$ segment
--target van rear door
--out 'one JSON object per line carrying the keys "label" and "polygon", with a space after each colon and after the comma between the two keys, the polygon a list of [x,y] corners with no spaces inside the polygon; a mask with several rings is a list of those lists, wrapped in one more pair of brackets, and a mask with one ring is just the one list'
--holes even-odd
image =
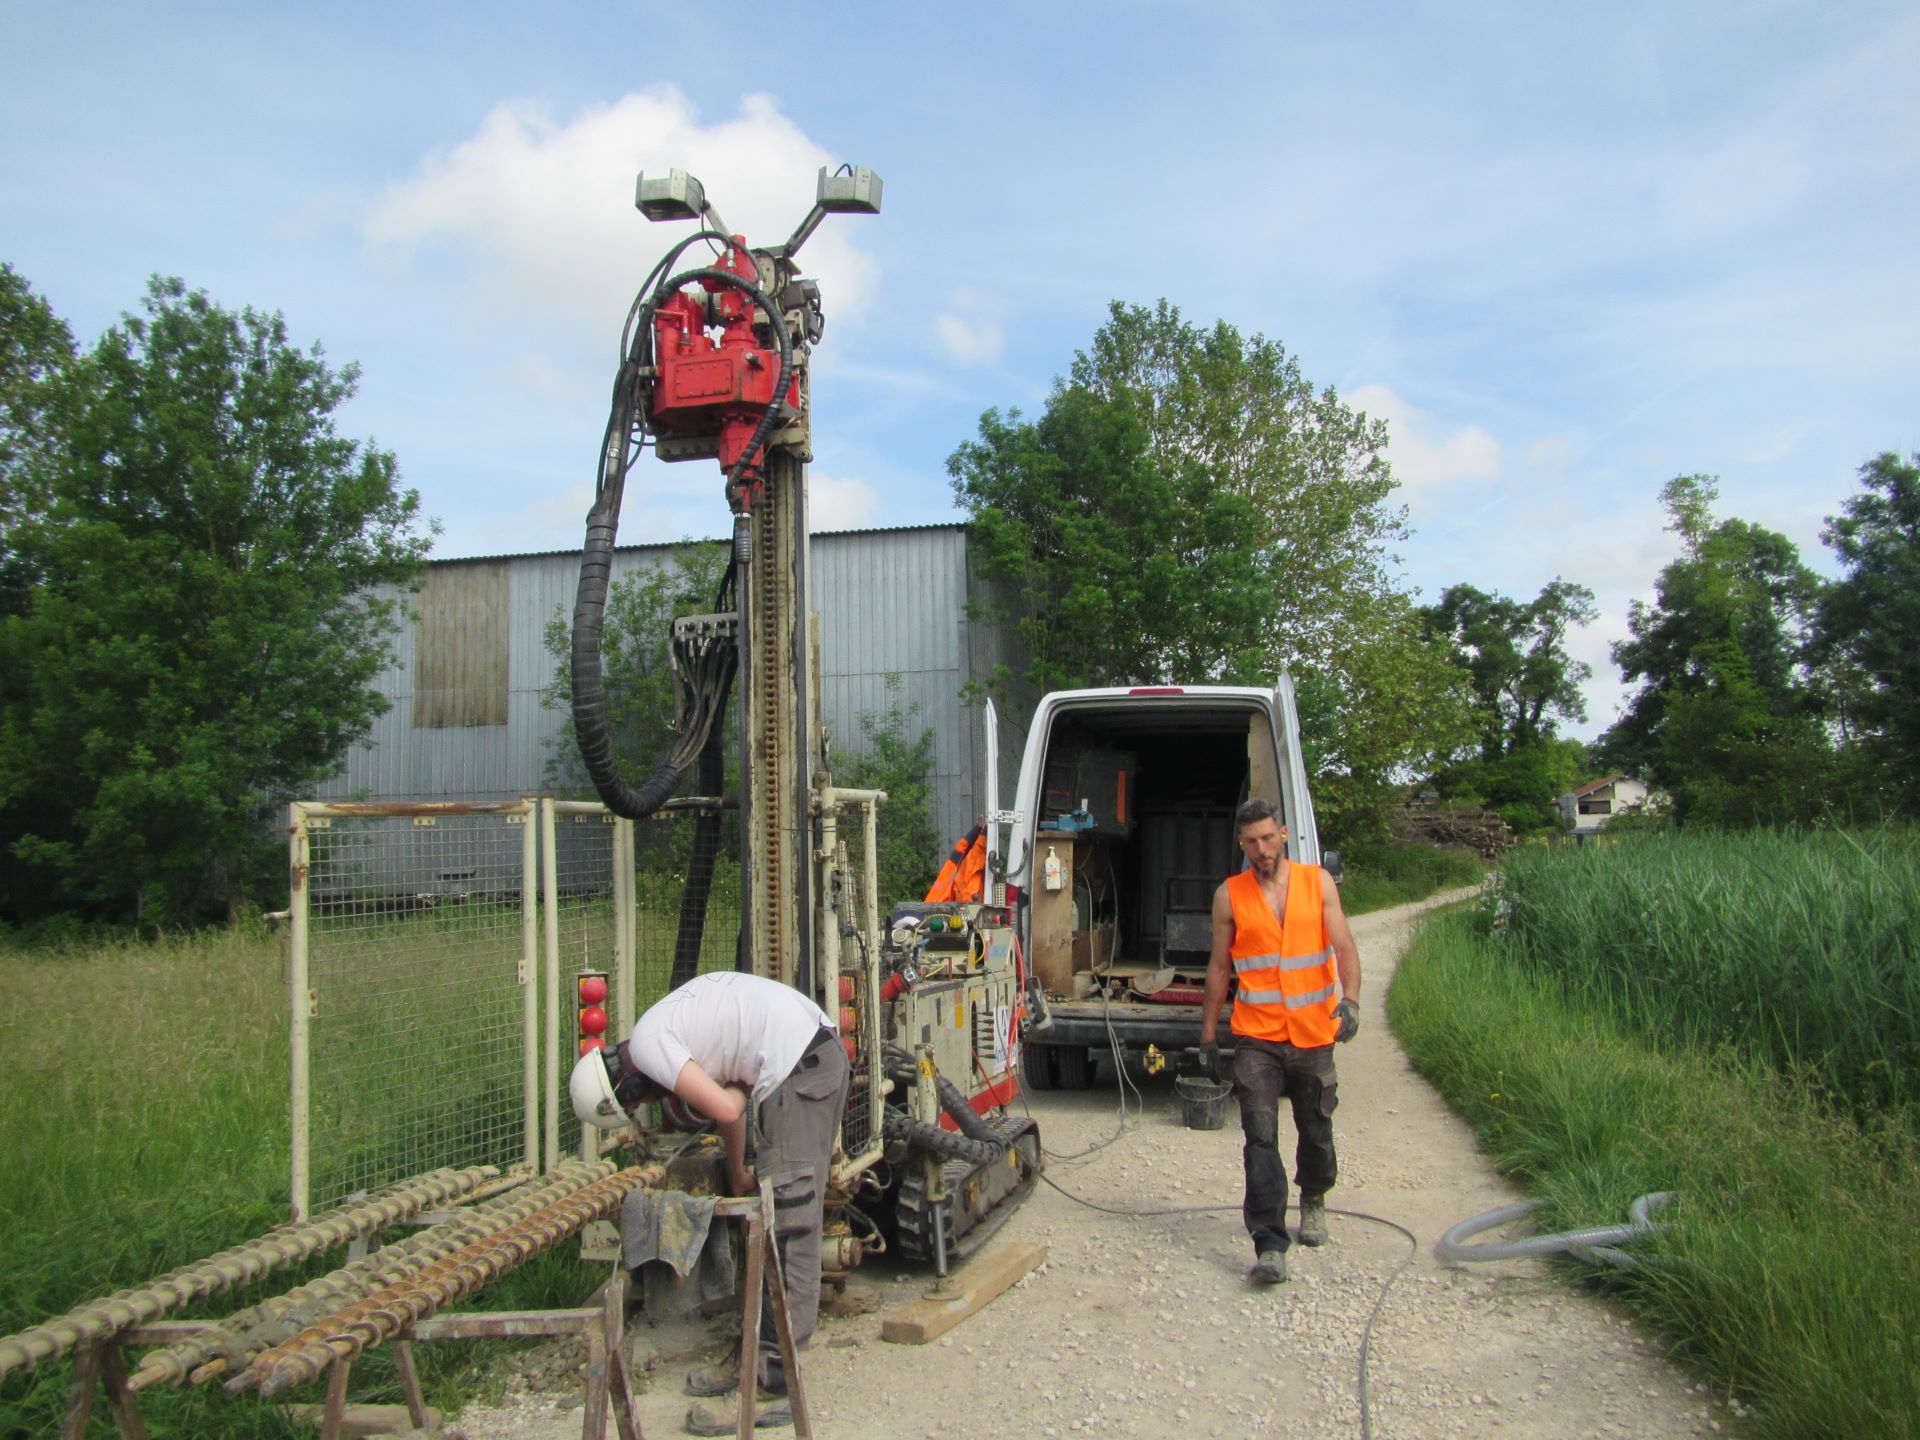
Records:
{"label": "van rear door", "polygon": [[1294,684],[1290,672],[1283,671],[1273,692],[1273,704],[1278,733],[1276,738],[1280,751],[1280,777],[1283,810],[1289,818],[1288,856],[1294,861],[1318,865],[1321,861],[1321,851],[1302,750]]}

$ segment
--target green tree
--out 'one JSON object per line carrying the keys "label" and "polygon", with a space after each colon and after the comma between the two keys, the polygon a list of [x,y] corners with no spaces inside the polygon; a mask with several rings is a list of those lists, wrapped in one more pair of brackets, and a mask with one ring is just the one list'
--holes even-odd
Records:
{"label": "green tree", "polygon": [[370,686],[389,659],[402,604],[376,595],[375,586],[411,586],[426,548],[414,492],[400,488],[392,454],[339,436],[332,416],[353,391],[358,373],[291,346],[281,316],[224,310],[177,280],[153,280],[141,316],[128,315],[56,379],[49,409],[58,426],[26,460],[8,545],[36,585],[0,623],[0,846],[7,859],[8,908],[80,907],[107,918],[178,922],[239,905],[249,883],[284,873],[266,823],[274,806],[328,775],[386,705]]}
{"label": "green tree", "polygon": [[34,580],[15,548],[20,527],[44,510],[50,446],[56,430],[52,408],[60,379],[74,360],[75,348],[70,329],[11,266],[0,262],[0,614],[18,612]]}
{"label": "green tree", "polygon": [[1518,833],[1546,829],[1558,822],[1554,799],[1576,784],[1586,764],[1585,746],[1556,737],[1560,720],[1581,721],[1587,716],[1580,686],[1592,674],[1590,666],[1570,656],[1565,645],[1571,629],[1591,623],[1597,614],[1591,590],[1556,577],[1530,602],[1516,601],[1463,583],[1447,588],[1436,604],[1420,611],[1427,631],[1447,644],[1451,663],[1467,678],[1472,696],[1478,754],[1446,766],[1434,779],[1442,794],[1475,800],[1497,810]]}
{"label": "green tree", "polygon": [[1462,583],[1446,589],[1437,604],[1420,612],[1430,632],[1447,641],[1451,662],[1469,678],[1481,758],[1490,762],[1555,734],[1558,720],[1585,721],[1586,709],[1580,687],[1591,675],[1591,666],[1570,656],[1565,645],[1571,629],[1592,623],[1597,614],[1591,589],[1555,578],[1531,602],[1521,602]]}
{"label": "green tree", "polygon": [[1642,682],[1621,719],[1601,740],[1601,754],[1612,763],[1649,776],[1673,796],[1679,822],[1733,825],[1803,821],[1817,818],[1829,802],[1832,755],[1807,672],[1809,627],[1821,586],[1787,537],[1738,519],[1716,522],[1711,512],[1718,490],[1711,476],[1676,477],[1661,495],[1684,552],[1658,576],[1654,604],[1635,603],[1629,614],[1630,638],[1613,645],[1613,658],[1627,680]]}
{"label": "green tree", "polygon": [[1841,516],[1828,517],[1822,539],[1841,559],[1844,575],[1825,588],[1819,599],[1817,630],[1822,654],[1839,672],[1843,732],[1859,749],[1868,769],[1865,801],[1884,800],[1912,812],[1920,801],[1920,653],[1920,489],[1920,453],[1903,460],[1887,451],[1860,468],[1862,491],[1846,500]]}
{"label": "green tree", "polygon": [[[1411,621],[1411,607],[1390,581],[1388,546],[1406,534],[1404,511],[1393,504],[1385,425],[1347,407],[1331,389],[1316,391],[1281,345],[1221,322],[1202,330],[1164,301],[1151,309],[1115,303],[1088,351],[1078,354],[1036,421],[991,410],[947,461],[957,500],[967,513],[985,570],[1004,596],[993,619],[1012,628],[1029,660],[1022,678],[1037,689],[1144,683],[1268,683],[1284,665],[1302,680],[1302,706],[1340,724],[1339,733],[1318,735],[1328,790],[1344,790],[1340,806],[1358,826],[1394,769],[1458,744],[1458,686]],[[996,689],[1011,702],[1018,692],[1004,673]]]}
{"label": "green tree", "polygon": [[912,730],[920,707],[902,701],[900,676],[891,673],[885,679],[889,700],[884,712],[864,712],[858,717],[865,748],[837,760],[836,782],[852,788],[885,790],[889,797],[877,816],[879,893],[876,899],[883,912],[893,903],[921,899],[937,873],[948,841],[940,835],[935,820],[934,731],[929,727]]}

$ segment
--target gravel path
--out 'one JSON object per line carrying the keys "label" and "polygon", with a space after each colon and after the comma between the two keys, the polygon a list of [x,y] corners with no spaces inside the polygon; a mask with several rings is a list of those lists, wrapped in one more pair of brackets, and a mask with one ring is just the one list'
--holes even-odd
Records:
{"label": "gravel path", "polygon": [[[1131,1218],[1099,1213],[1044,1184],[1000,1234],[1049,1246],[1048,1264],[930,1347],[883,1344],[878,1310],[917,1296],[932,1277],[873,1264],[859,1271],[849,1297],[879,1308],[823,1321],[806,1366],[819,1434],[838,1440],[985,1437],[1350,1437],[1362,1433],[1355,1365],[1368,1316],[1411,1247],[1395,1230],[1334,1214],[1327,1248],[1289,1250],[1291,1282],[1266,1290],[1247,1281],[1251,1252],[1238,1216],[1240,1170],[1237,1122],[1212,1133],[1186,1130],[1169,1076],[1140,1079],[1145,1105],[1115,1140],[1080,1158],[1051,1160],[1047,1176],[1079,1198],[1120,1209],[1233,1206],[1213,1213]],[[1340,1051],[1341,1105],[1335,1125],[1343,1175],[1329,1205],[1393,1219],[1421,1237],[1417,1255],[1389,1289],[1372,1332],[1370,1368],[1372,1434],[1382,1440],[1436,1440],[1440,1437],[1667,1437],[1737,1433],[1738,1418],[1710,1400],[1614,1307],[1570,1288],[1532,1260],[1450,1267],[1435,1257],[1437,1237],[1457,1220],[1519,1198],[1478,1153],[1471,1133],[1413,1071],[1384,1023],[1382,997],[1419,905],[1356,919],[1366,977],[1362,1034]],[[719,1346],[720,1321],[704,1331],[655,1329],[642,1322],[634,1328],[635,1361],[649,1372],[640,1416],[647,1435],[676,1435],[688,1404],[677,1383],[691,1351]],[[501,1409],[470,1409],[457,1423],[470,1440],[559,1440],[580,1434],[578,1390],[563,1395],[516,1392]],[[1118,1117],[1110,1067],[1102,1067],[1100,1090],[1030,1097],[1048,1150],[1066,1157],[1114,1136]]]}

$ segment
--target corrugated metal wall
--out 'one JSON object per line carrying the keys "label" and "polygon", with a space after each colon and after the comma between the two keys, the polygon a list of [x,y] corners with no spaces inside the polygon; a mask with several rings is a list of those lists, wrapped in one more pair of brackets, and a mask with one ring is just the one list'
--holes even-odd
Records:
{"label": "corrugated metal wall", "polygon": [[[986,679],[1009,652],[993,626],[968,619],[968,600],[982,598],[982,584],[969,571],[965,527],[950,525],[816,535],[812,542],[812,602],[821,626],[822,713],[840,755],[864,749],[859,715],[884,713],[892,702],[885,678],[898,675],[900,704],[919,707],[909,727],[934,731],[938,825],[949,839],[968,828],[984,802],[979,783],[985,760],[981,708],[958,698],[969,680]],[[407,624],[396,641],[397,663],[380,678],[379,688],[393,702],[364,745],[353,747],[339,776],[311,799],[505,799],[543,791],[550,747],[567,735],[567,715],[540,704],[554,671],[542,634],[551,620],[570,618],[578,570],[578,555],[563,553],[434,562],[427,592],[451,595],[484,581],[460,573],[506,567],[506,723],[420,728],[414,724],[419,624]],[[1002,805],[1012,804],[1023,716],[1001,726]],[[615,554],[614,578],[663,563],[673,546],[624,547]]]}

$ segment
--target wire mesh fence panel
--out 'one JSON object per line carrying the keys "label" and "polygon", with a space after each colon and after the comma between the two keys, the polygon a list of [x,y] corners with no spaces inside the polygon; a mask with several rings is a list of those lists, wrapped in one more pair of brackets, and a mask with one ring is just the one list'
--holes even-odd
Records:
{"label": "wire mesh fence panel", "polygon": [[735,968],[740,918],[739,848],[737,824],[732,817],[704,819],[688,812],[673,812],[638,823],[635,833],[636,955],[636,994],[642,1010],[692,974]]}
{"label": "wire mesh fence panel", "polygon": [[558,1037],[557,1092],[548,1098],[557,1116],[557,1154],[576,1154],[580,1147],[580,1125],[571,1108],[566,1086],[581,1040],[576,984],[583,972],[605,972],[611,983],[606,1005],[611,1017],[605,1039],[621,1040],[634,1015],[623,956],[625,948],[621,907],[625,893],[619,882],[624,826],[603,806],[596,803],[554,802],[551,823],[542,828],[553,853],[546,865],[554,883],[545,900],[553,912],[547,929],[555,944],[560,1014],[553,1028]]}
{"label": "wire mesh fence panel", "polygon": [[304,857],[305,879],[296,902],[305,908],[295,982],[305,979],[305,1016],[296,1003],[295,1204],[308,1212],[441,1166],[526,1163],[532,1139],[528,995],[533,969],[527,912],[530,804],[486,806],[295,806],[296,874]]}

